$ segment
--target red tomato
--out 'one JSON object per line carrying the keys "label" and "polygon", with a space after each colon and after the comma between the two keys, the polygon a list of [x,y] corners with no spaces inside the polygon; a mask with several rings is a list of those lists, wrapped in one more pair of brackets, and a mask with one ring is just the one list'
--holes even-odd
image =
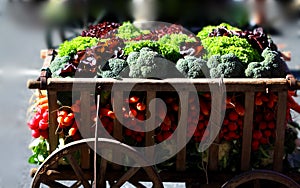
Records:
{"label": "red tomato", "polygon": [[40,136],[40,132],[39,129],[34,129],[34,131],[33,129],[31,133],[32,137],[37,138],[41,137]]}
{"label": "red tomato", "polygon": [[42,115],[43,119],[47,121],[48,121],[48,116],[49,118],[48,114],[49,116],[48,111],[47,109]]}
{"label": "red tomato", "polygon": [[48,127],[48,121],[47,121],[43,119],[39,122],[39,129],[44,130],[46,130]]}
{"label": "red tomato", "polygon": [[30,120],[27,124],[30,129],[33,130],[38,128],[39,124],[38,120],[34,118],[30,119]]}

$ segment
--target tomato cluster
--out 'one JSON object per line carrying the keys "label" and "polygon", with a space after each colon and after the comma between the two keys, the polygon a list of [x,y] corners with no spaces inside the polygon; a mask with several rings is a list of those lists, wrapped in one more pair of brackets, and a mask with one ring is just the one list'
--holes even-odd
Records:
{"label": "tomato cluster", "polygon": [[258,150],[259,146],[262,144],[269,144],[274,140],[275,136],[276,114],[276,107],[278,99],[278,96],[271,92],[269,93],[264,93],[258,92],[255,96],[255,104],[253,129],[252,144],[252,150],[254,151]]}
{"label": "tomato cluster", "polygon": [[[253,127],[252,150],[257,150],[261,144],[271,144],[275,136],[276,113],[278,97],[275,93],[256,92],[255,97]],[[126,126],[123,125],[123,135],[125,139],[129,138],[135,143],[143,143],[145,140],[145,121],[148,114],[144,93],[138,93],[136,94],[131,94],[129,98],[124,100],[124,105],[121,109],[122,115],[122,121]],[[212,102],[211,95],[208,91],[207,93],[200,93],[194,96],[190,95],[188,99],[187,137],[192,137],[193,141],[200,142],[208,137],[210,134],[208,127],[211,114],[211,104]],[[245,110],[245,97],[243,93],[228,93],[224,106],[225,116],[219,134],[219,139],[227,141],[242,139]],[[164,104],[160,103],[156,104],[156,112],[155,116],[157,127],[154,133],[155,142],[159,143],[173,136],[173,134],[177,127],[181,112],[180,105],[180,101],[178,95],[164,94],[158,97],[164,101]],[[79,99],[70,107],[69,111],[58,110],[58,121],[59,127],[69,131],[68,135],[73,137],[76,133],[78,128],[78,121],[73,120],[75,116],[80,118],[81,107]],[[117,120],[116,115],[112,108],[111,102],[107,102],[101,105],[99,112],[99,117],[101,124],[109,134],[113,135],[114,125]],[[91,121],[96,123],[96,105],[92,103],[90,108],[91,114]],[[103,134],[103,129],[99,129],[98,135]],[[93,135],[95,126],[91,126],[91,132]]]}
{"label": "tomato cluster", "polygon": [[32,137],[35,138],[43,137],[44,139],[48,139],[48,131],[49,133],[48,124],[48,98],[44,95],[40,94],[37,98],[34,105],[34,114],[32,118],[27,122],[28,127],[30,128]]}

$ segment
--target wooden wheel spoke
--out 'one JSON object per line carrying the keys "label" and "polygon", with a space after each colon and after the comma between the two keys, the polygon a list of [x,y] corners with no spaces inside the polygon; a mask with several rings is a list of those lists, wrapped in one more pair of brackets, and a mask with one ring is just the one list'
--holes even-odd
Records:
{"label": "wooden wheel spoke", "polygon": [[43,184],[44,184],[50,187],[61,188],[68,188],[68,186],[66,186],[54,180],[49,179],[47,176],[44,176],[42,177],[43,181],[42,180]]}
{"label": "wooden wheel spoke", "polygon": [[97,178],[97,186],[95,187],[105,187],[106,180],[105,178],[107,166],[107,160],[103,158],[102,157],[100,164],[100,170],[99,174]]}
{"label": "wooden wheel spoke", "polygon": [[81,181],[77,181],[69,188],[77,188],[81,186],[79,185],[82,185]]}
{"label": "wooden wheel spoke", "polygon": [[139,188],[145,188],[147,187],[142,184],[138,182],[134,181],[129,181],[134,187]]}
{"label": "wooden wheel spoke", "polygon": [[121,186],[122,185],[127,181],[134,175],[136,174],[136,172],[141,168],[139,167],[134,167],[130,168],[113,186],[112,187],[112,188],[116,188]]}
{"label": "wooden wheel spoke", "polygon": [[78,163],[75,158],[74,158],[72,154],[68,154],[67,157],[67,158],[75,173],[78,178],[82,183],[85,188],[91,187],[91,186],[88,181],[88,179],[87,181],[84,177],[84,174]]}

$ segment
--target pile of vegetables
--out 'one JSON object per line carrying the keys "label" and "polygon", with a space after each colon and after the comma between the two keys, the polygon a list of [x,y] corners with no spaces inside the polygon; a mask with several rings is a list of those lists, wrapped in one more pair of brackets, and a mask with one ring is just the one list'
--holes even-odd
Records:
{"label": "pile of vegetables", "polygon": [[[179,71],[184,77],[191,78],[211,77],[212,78],[241,78],[245,77],[252,78],[284,78],[289,72],[281,53],[270,37],[260,28],[243,31],[226,23],[215,26],[206,26],[196,35],[192,35],[179,25],[159,26],[152,30],[143,30],[138,28],[130,22],[125,22],[121,24],[105,22],[92,26],[87,30],[83,31],[82,35],[61,44],[58,50],[58,54],[49,68],[52,77],[73,77],[79,73],[84,73],[78,77],[110,77],[114,78],[119,77],[135,77],[144,78],[153,77],[153,75],[141,74],[142,75],[131,74],[129,70],[124,74],[121,69],[111,75],[110,68],[110,64],[115,61],[121,62],[123,68],[131,70],[146,66],[138,63],[131,63],[133,54],[139,53],[143,48],[149,48],[163,58],[173,63],[173,65],[169,63],[168,67],[164,67],[165,64],[159,65],[161,71],[169,71],[171,65],[174,72]],[[190,69],[187,74],[187,69],[178,65],[191,58],[185,56],[195,56],[200,64],[200,68]],[[146,58],[148,53],[142,53]],[[153,62],[148,65],[152,66]]]}
{"label": "pile of vegetables", "polygon": [[[46,69],[51,77],[62,78],[72,77],[123,78],[158,78],[181,77],[194,79],[205,78],[285,78],[289,72],[288,68],[280,52],[267,34],[260,27],[248,32],[224,23],[216,26],[205,26],[196,36],[189,33],[180,25],[159,26],[151,30],[143,30],[138,28],[130,22],[118,23],[105,22],[93,26],[82,32],[82,35],[61,44],[58,50],[58,54]],[[278,97],[276,93],[258,92],[255,96],[255,105],[252,146],[252,158],[257,160],[252,165],[256,168],[270,165],[272,148],[274,141]],[[239,158],[242,138],[243,120],[245,109],[244,103],[245,97],[243,93],[228,93],[226,101],[226,111],[219,136],[220,142],[220,169],[236,170]],[[145,140],[145,134],[142,130],[145,125],[133,119],[146,120],[146,105],[145,92],[133,92],[126,101],[127,106],[122,107],[123,118],[132,129],[124,128],[124,142],[134,145],[142,146]],[[198,144],[208,136],[206,130],[210,116],[211,104],[211,94],[199,92],[198,96],[189,98],[189,125],[195,127],[187,127],[187,134],[192,136],[191,144]],[[157,117],[162,123],[155,131],[155,142],[159,143],[170,137],[177,128],[179,107],[179,96],[173,93],[162,93],[157,95],[167,104],[167,114],[160,113],[161,107],[157,106]],[[73,105],[65,105],[71,101],[60,101],[61,107],[57,110],[58,116],[57,134],[69,141],[80,139],[81,135],[78,130],[79,125],[75,118],[80,118],[81,107],[79,98]],[[115,116],[110,99],[110,93],[101,94],[106,97],[100,102],[102,107],[99,116],[102,123],[107,132],[112,134],[114,127]],[[290,115],[291,108],[300,114],[300,106],[294,101],[291,93],[289,93],[287,115]],[[192,112],[195,99],[200,101],[200,116]],[[91,121],[95,124],[97,115],[95,105],[91,103]],[[294,131],[289,131],[286,138],[292,140],[298,138]],[[196,155],[203,159],[200,163],[206,160],[205,153],[193,151],[192,155]],[[28,122],[31,129],[38,130],[35,123],[31,123],[39,118],[35,117]],[[47,136],[43,136],[41,131],[38,133],[33,133],[33,137],[38,138],[42,135],[42,140],[47,140]],[[286,116],[287,123],[292,122],[292,117]],[[91,134],[95,131],[91,124]]]}

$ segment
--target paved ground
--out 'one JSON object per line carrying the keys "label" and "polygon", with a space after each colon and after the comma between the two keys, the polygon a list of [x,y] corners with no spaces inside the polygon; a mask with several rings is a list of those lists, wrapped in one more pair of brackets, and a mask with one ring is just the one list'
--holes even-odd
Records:
{"label": "paved ground", "polygon": [[[0,131],[0,188],[28,188],[30,184],[29,170],[32,166],[27,163],[27,159],[31,152],[26,148],[31,140],[30,133],[26,125],[26,110],[28,106],[28,101],[32,92],[26,88],[26,83],[28,79],[36,78],[42,62],[39,58],[39,50],[46,48],[44,40],[44,33],[42,29],[37,27],[23,25],[22,22],[26,23],[24,17],[18,21],[10,17],[6,8],[6,1],[0,0],[0,55],[1,59],[0,68]],[[288,63],[291,69],[300,69],[300,54],[298,48],[300,44],[300,22],[294,22],[290,23],[284,23],[280,30],[283,34],[279,36],[273,36],[274,41],[279,44],[285,44],[284,50],[291,51],[292,55],[292,61]],[[172,187],[179,187],[179,184],[173,184]],[[20,13],[15,11],[15,14]]]}

